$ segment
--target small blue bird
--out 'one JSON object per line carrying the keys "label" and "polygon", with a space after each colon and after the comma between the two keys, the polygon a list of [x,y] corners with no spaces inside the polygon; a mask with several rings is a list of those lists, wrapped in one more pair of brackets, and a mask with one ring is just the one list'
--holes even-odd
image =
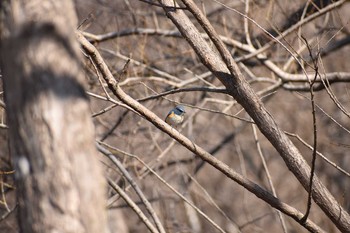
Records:
{"label": "small blue bird", "polygon": [[180,105],[177,106],[169,112],[165,119],[165,122],[174,127],[182,123],[184,119],[184,115],[186,112],[184,106]]}

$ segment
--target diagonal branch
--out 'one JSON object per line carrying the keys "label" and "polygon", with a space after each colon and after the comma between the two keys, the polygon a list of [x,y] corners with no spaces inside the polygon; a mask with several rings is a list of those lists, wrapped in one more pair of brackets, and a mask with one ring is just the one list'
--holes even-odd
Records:
{"label": "diagonal branch", "polygon": [[140,198],[143,204],[145,205],[146,209],[151,216],[158,230],[157,232],[162,233],[166,233],[166,232],[160,220],[157,215],[152,206],[140,188],[136,183],[128,171],[126,170],[121,162],[107,150],[101,146],[102,145],[97,144],[97,149],[111,160],[114,165],[116,165],[116,166],[134,189],[137,194]]}
{"label": "diagonal branch", "polygon": [[122,101],[131,107],[155,126],[175,139],[185,147],[201,158],[203,160],[207,162],[228,177],[236,182],[267,203],[292,218],[311,232],[323,232],[323,230],[314,223],[308,219],[305,222],[301,221],[303,214],[294,208],[282,202],[257,184],[246,178],[233,170],[226,164],[216,158],[177,131],[161,119],[151,111],[142,105],[124,92],[120,87],[95,47],[85,39],[81,33],[77,33],[77,38],[85,51],[92,59],[101,73],[108,86],[115,96],[116,95]]}
{"label": "diagonal branch", "polygon": [[[199,32],[183,11],[168,11],[164,8],[167,15],[177,27],[184,37],[195,51],[202,62],[223,84],[227,89],[230,95],[236,99],[253,119],[261,131],[279,153],[285,162],[289,170],[291,170],[296,177],[306,190],[308,190],[310,173],[310,167],[292,142],[280,128],[264,106],[253,90],[246,81],[232,57],[208,20],[191,0],[182,0],[188,9],[201,25],[213,42],[222,58],[218,57],[205,40],[201,37]],[[348,231],[350,228],[350,216],[338,203],[332,195],[315,175],[313,187],[314,200],[341,231]],[[162,0],[163,4],[170,5],[172,0]]]}

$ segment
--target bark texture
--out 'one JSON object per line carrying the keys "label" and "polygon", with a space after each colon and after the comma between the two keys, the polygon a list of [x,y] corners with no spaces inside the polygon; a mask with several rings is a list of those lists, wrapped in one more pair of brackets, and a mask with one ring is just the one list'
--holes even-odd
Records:
{"label": "bark texture", "polygon": [[97,153],[94,141],[94,129],[91,119],[88,101],[83,88],[83,76],[80,65],[80,51],[74,33],[77,23],[77,19],[72,1],[67,0],[57,1],[19,0],[21,1],[5,1],[1,3],[2,10],[7,12],[6,17],[2,17],[3,28],[1,42],[1,66],[5,90],[5,97],[10,130],[11,153],[16,171],[17,193],[19,205],[19,223],[22,232],[106,232],[107,221],[105,207],[105,182],[96,157]]}
{"label": "bark texture", "polygon": [[[183,11],[179,10],[174,11],[171,7],[173,4],[171,0],[158,1],[170,7],[164,8],[168,16],[172,21],[197,54],[203,63],[222,83],[226,88],[228,92],[246,111],[254,121],[260,130],[279,153],[288,168],[300,182],[306,190],[309,190],[310,172],[310,168],[306,161],[292,142],[277,124],[253,90],[246,81],[232,57],[227,51],[214,30],[208,21],[191,0],[182,0],[186,7],[199,22],[214,43],[220,50],[222,57],[218,56],[207,43],[196,28]],[[322,183],[317,176],[313,178],[312,197],[315,202],[342,232],[350,232],[350,214],[343,208],[340,205],[329,191]]]}

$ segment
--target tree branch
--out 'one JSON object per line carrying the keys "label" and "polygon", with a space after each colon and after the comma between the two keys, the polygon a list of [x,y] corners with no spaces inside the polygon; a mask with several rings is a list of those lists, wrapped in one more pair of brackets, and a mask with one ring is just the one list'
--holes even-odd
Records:
{"label": "tree branch", "polygon": [[[234,61],[231,55],[207,19],[192,1],[188,0],[183,0],[184,3],[206,32],[213,42],[222,57],[223,61],[215,53],[201,36],[197,29],[183,12],[179,10],[175,12],[166,11],[167,15],[173,22],[197,54],[201,60],[223,84],[227,89],[231,96],[235,98],[244,108],[256,123],[260,130],[280,154],[287,166],[293,173],[307,191],[309,184],[310,168],[296,147],[287,136],[280,128],[249,85],[245,80],[237,65]],[[345,231],[350,229],[350,216],[338,203],[332,195],[315,175],[314,182],[314,200],[341,231]],[[171,1],[167,0],[162,3],[169,5]]]}
{"label": "tree branch", "polygon": [[228,165],[220,161],[190,140],[181,134],[148,109],[136,101],[128,95],[121,89],[99,53],[94,46],[85,39],[81,33],[77,33],[77,38],[85,51],[93,60],[103,76],[111,91],[123,102],[131,107],[159,129],[175,139],[185,147],[217,169],[229,178],[233,180],[273,207],[288,215],[307,229],[312,232],[324,232],[318,226],[308,219],[304,222],[300,222],[303,215],[302,213],[290,206],[282,202],[260,186],[231,169]]}

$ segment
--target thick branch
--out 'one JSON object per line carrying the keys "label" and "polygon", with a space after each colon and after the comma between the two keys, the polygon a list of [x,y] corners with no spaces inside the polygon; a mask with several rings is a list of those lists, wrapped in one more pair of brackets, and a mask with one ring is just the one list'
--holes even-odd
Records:
{"label": "thick branch", "polygon": [[[287,166],[301,183],[306,190],[309,186],[310,168],[296,147],[276,123],[272,117],[265,108],[260,100],[246,81],[232,57],[208,21],[193,2],[189,0],[182,0],[207,33],[220,53],[224,62],[216,54],[210,47],[202,37],[197,29],[183,12],[179,10],[175,11],[169,11],[164,7],[168,16],[178,28],[179,30],[195,51],[202,61],[224,85],[228,91],[245,109],[249,115],[253,118],[260,130],[276,149],[284,160]],[[350,229],[350,215],[340,206],[332,195],[315,175],[314,182],[314,200],[329,217],[340,230],[347,231]],[[161,1],[165,4],[170,5],[172,1]]]}
{"label": "thick branch", "polygon": [[175,139],[185,147],[217,169],[228,177],[244,187],[258,197],[270,205],[294,219],[311,232],[324,232],[318,226],[308,219],[306,222],[300,222],[303,215],[302,213],[290,206],[282,202],[257,184],[246,178],[233,170],[227,165],[210,154],[167,124],[151,111],[125,93],[120,87],[95,47],[91,44],[79,33],[77,33],[78,40],[87,54],[91,57],[99,70],[102,74],[111,91],[115,95],[162,131],[163,131]]}

